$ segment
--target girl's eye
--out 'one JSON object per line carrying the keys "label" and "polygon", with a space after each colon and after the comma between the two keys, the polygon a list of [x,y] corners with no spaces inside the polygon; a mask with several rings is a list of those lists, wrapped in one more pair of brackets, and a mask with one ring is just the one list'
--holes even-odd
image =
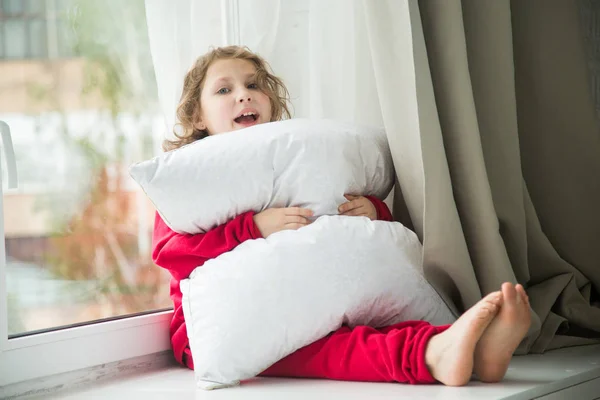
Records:
{"label": "girl's eye", "polygon": [[256,83],[252,83],[247,86],[249,90],[250,89],[258,89],[258,85]]}
{"label": "girl's eye", "polygon": [[219,89],[217,93],[220,94],[225,94],[229,93],[230,90],[227,88],[223,88]]}

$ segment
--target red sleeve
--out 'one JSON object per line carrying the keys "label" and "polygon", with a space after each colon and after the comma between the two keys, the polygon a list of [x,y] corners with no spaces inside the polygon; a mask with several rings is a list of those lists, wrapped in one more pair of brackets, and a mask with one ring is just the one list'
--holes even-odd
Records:
{"label": "red sleeve", "polygon": [[393,217],[388,207],[385,202],[373,196],[364,196],[369,199],[374,206],[377,212],[377,219],[384,221],[393,221]]}
{"label": "red sleeve", "polygon": [[233,249],[246,240],[263,238],[253,219],[254,212],[245,212],[234,219],[203,234],[190,235],[177,233],[171,230],[156,212],[153,236],[153,249],[152,258],[157,265],[169,270],[174,279],[178,281],[186,279],[195,268],[202,265],[207,261]]}
{"label": "red sleeve", "polygon": [[247,212],[224,224],[213,229],[206,233],[193,235],[179,234],[171,230],[157,213],[155,219],[153,235],[153,247],[152,258],[156,264],[168,270],[172,276],[170,287],[170,293],[174,306],[173,318],[170,325],[170,334],[174,357],[177,361],[193,369],[193,362],[190,350],[182,306],[182,296],[179,286],[180,280],[187,278],[193,270],[207,261],[233,249],[244,241],[263,237],[253,221],[254,212]]}

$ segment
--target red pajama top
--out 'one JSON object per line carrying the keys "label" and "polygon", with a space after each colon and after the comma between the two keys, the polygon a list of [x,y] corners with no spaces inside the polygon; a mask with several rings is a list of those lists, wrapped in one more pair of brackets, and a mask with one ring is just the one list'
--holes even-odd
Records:
{"label": "red pajama top", "polygon": [[[425,322],[418,321],[380,330],[360,326],[353,331],[344,327],[319,341],[296,352],[270,367],[263,375],[299,376],[351,380],[423,382],[433,381],[424,363],[425,346],[429,338],[439,330]],[[178,362],[193,369],[193,360],[189,345],[182,306],[182,295],[180,289],[180,280],[187,278],[195,268],[200,267],[207,261],[233,249],[246,240],[263,238],[253,219],[254,212],[247,212],[203,234],[189,235],[176,233],[167,226],[157,213],[153,235],[153,261],[171,273],[170,294],[175,308],[170,327],[171,342],[174,355]],[[386,204],[377,198],[367,196],[376,208],[379,220],[392,221],[392,216]],[[404,344],[410,344],[408,350],[402,351]],[[354,349],[354,356],[348,354],[350,348]],[[407,368],[413,372],[407,374]]]}

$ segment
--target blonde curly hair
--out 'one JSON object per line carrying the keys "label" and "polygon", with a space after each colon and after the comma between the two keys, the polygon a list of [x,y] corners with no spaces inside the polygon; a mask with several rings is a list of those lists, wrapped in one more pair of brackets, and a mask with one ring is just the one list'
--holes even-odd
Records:
{"label": "blonde curly hair", "polygon": [[247,47],[238,46],[216,47],[197,59],[192,67],[185,76],[181,98],[176,113],[178,121],[176,127],[181,128],[181,133],[174,130],[175,140],[166,139],[163,143],[163,149],[167,151],[172,150],[209,136],[207,130],[200,130],[194,127],[201,110],[201,93],[208,69],[213,62],[222,59],[242,59],[250,62],[256,67],[256,82],[260,90],[264,92],[270,99],[272,115],[270,121],[276,121],[286,118],[292,118],[288,108],[289,98],[289,93],[282,80],[273,74],[269,65],[262,57],[250,51]]}

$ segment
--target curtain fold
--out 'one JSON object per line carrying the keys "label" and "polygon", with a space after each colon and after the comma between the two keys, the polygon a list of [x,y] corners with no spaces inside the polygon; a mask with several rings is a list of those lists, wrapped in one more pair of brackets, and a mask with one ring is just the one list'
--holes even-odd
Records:
{"label": "curtain fold", "polygon": [[172,128],[183,77],[195,58],[213,46],[243,43],[266,58],[289,87],[296,117],[324,117],[385,126],[395,165],[397,180],[393,209],[396,219],[415,230],[424,245],[423,262],[426,277],[457,315],[508,280],[526,286],[533,311],[533,324],[518,353],[541,352],[559,347],[599,342],[600,336],[600,169],[600,126],[595,106],[594,67],[590,62],[599,59],[589,32],[594,20],[588,13],[600,13],[590,1],[536,0],[523,1],[437,0],[342,0],[322,1],[264,0],[240,1],[181,0],[173,5],[163,0],[146,0],[149,34],[161,101],[169,132]]}

